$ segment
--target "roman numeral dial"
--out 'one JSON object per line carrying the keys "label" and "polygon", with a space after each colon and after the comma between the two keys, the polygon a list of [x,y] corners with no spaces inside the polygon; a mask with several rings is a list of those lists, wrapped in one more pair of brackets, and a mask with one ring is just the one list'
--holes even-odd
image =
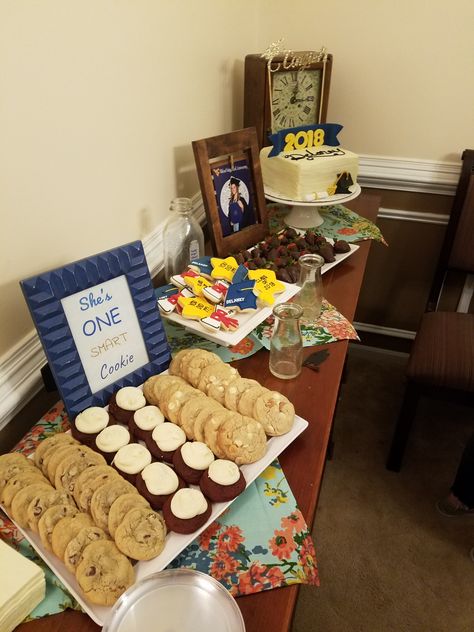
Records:
{"label": "roman numeral dial", "polygon": [[289,71],[275,72],[272,78],[271,95],[272,127],[272,133],[288,128],[318,123],[320,97],[321,93],[321,70],[304,70],[302,71]]}

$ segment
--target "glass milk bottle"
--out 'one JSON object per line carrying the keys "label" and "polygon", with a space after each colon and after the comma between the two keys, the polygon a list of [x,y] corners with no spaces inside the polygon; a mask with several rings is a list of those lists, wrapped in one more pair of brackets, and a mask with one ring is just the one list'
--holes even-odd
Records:
{"label": "glass milk bottle", "polygon": [[163,234],[164,252],[164,263],[166,280],[169,281],[170,276],[185,271],[190,261],[204,255],[204,237],[202,229],[198,222],[194,217],[190,199],[186,198],[176,198],[172,200],[170,207],[170,216],[166,223]]}
{"label": "glass milk bottle", "polygon": [[305,323],[314,323],[319,317],[321,313],[323,293],[323,289],[321,273],[321,269],[324,263],[323,257],[315,254],[305,254],[300,257],[298,261],[300,272],[298,284],[301,289],[296,296],[295,299],[303,309],[302,321]]}
{"label": "glass milk bottle", "polygon": [[282,379],[292,379],[299,375],[302,367],[303,343],[300,327],[300,321],[303,311],[302,307],[295,303],[283,303],[276,305],[273,309],[273,313],[275,320],[271,341],[269,365],[270,372],[276,377]]}

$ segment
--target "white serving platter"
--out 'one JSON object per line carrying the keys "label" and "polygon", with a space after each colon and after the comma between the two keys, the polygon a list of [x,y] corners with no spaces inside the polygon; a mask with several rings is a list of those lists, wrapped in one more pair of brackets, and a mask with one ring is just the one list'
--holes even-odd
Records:
{"label": "white serving platter", "polygon": [[[190,331],[206,339],[226,347],[236,345],[242,340],[258,325],[271,315],[273,307],[261,307],[255,311],[238,313],[233,315],[239,322],[239,328],[235,331],[231,332],[222,330],[215,332],[206,329],[199,321],[187,319],[176,313],[166,314],[161,313],[161,317],[181,325]],[[349,244],[350,248],[348,252],[335,255],[335,261],[330,263],[325,263],[322,268],[322,275],[341,263],[355,252],[360,247],[355,244]],[[300,289],[297,284],[292,284],[284,283],[285,287],[285,291],[275,297],[275,304],[286,302],[298,293]]]}
{"label": "white serving platter", "polygon": [[[88,615],[99,625],[103,626],[111,612],[112,607],[97,606],[86,601],[77,583],[75,576],[66,568],[65,564],[52,553],[44,549],[39,536],[30,530],[21,528],[17,525],[18,529],[63,583]],[[187,535],[172,533],[168,534],[163,552],[153,560],[139,562],[134,566],[136,582],[162,570],[224,511],[233,501],[222,503],[213,503],[210,518],[203,527],[191,534]],[[307,428],[308,422],[297,415],[292,429],[283,436],[269,438],[267,445],[267,452],[259,461],[241,467],[248,486],[273,462],[275,458]],[[9,515],[7,511],[2,507],[3,511]],[[15,522],[10,516],[11,521]]]}

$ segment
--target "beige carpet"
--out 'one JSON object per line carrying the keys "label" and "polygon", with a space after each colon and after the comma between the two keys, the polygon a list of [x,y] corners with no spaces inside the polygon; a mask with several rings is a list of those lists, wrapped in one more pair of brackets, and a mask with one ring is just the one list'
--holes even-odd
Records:
{"label": "beige carpet", "polygon": [[349,354],[349,372],[336,418],[334,458],[327,465],[313,533],[317,549],[321,582],[321,588],[301,587],[292,630],[298,632],[474,632],[474,564],[469,557],[469,549],[474,546],[474,517],[444,518],[435,511],[434,502],[448,491],[466,440],[474,429],[474,409],[424,401],[418,413],[401,472],[397,474],[385,470],[385,460],[403,390],[403,372],[407,356],[383,353],[353,344]]}

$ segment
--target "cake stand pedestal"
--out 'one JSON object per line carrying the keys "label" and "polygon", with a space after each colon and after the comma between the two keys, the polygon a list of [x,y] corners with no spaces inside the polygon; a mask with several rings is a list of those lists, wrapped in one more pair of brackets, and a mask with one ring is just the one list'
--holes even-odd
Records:
{"label": "cake stand pedestal", "polygon": [[359,196],[361,192],[361,188],[358,183],[350,187],[350,194],[341,194],[332,196],[324,200],[302,201],[291,200],[265,187],[265,196],[268,200],[279,203],[289,205],[291,208],[290,212],[285,216],[284,221],[287,225],[293,228],[305,230],[309,228],[320,226],[324,221],[319,212],[318,208],[328,207],[337,204],[341,204],[349,201]]}

